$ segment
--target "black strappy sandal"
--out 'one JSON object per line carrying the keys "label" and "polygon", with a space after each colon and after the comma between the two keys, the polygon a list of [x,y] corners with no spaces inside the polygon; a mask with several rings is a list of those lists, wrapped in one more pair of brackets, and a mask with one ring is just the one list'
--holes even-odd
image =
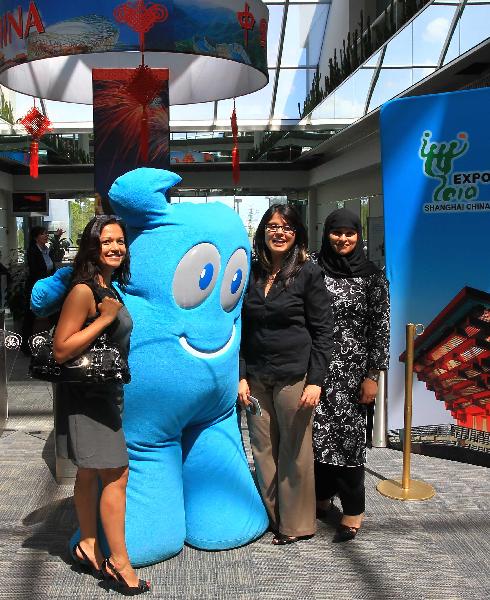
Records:
{"label": "black strappy sandal", "polygon": [[359,531],[360,527],[348,526],[340,523],[337,529],[332,541],[335,543],[339,543],[348,541],[354,539]]}
{"label": "black strappy sandal", "polygon": [[107,579],[114,579],[118,584],[118,591],[127,596],[134,596],[150,591],[150,582],[139,579],[138,585],[135,587],[129,586],[124,578],[114,566],[108,558],[106,558],[103,563],[102,568],[103,573]]}
{"label": "black strappy sandal", "polygon": [[295,543],[302,540],[308,540],[312,538],[313,534],[309,535],[299,536],[288,536],[281,533],[276,533],[271,541],[272,545],[286,545],[290,544]]}
{"label": "black strappy sandal", "polygon": [[[76,543],[73,547],[71,551],[71,557],[74,562],[80,569],[82,571],[93,576],[98,579],[103,579],[103,575],[102,571],[95,566],[91,561],[81,546],[80,543]],[[82,557],[81,559],[77,554],[77,549]]]}

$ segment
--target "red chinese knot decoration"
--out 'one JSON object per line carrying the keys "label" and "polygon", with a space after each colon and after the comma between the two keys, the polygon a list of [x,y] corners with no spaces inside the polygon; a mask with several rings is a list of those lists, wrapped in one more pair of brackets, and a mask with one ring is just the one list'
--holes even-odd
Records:
{"label": "red chinese knot decoration", "polygon": [[260,35],[260,43],[261,47],[265,48],[267,44],[267,40],[268,24],[266,19],[261,19],[259,27]]}
{"label": "red chinese knot decoration", "polygon": [[248,47],[248,37],[249,33],[254,27],[255,23],[255,19],[252,12],[250,10],[248,3],[245,3],[244,11],[237,12],[238,21],[241,27],[244,31],[245,46]]}
{"label": "red chinese knot decoration", "polygon": [[235,107],[235,101],[231,118],[231,128],[233,137],[232,162],[232,170],[233,180],[235,184],[238,184],[240,177],[240,164],[239,159],[238,136],[238,129],[236,112]]}
{"label": "red chinese knot decoration", "polygon": [[51,130],[51,121],[34,105],[25,116],[17,121],[22,124],[32,138],[30,146],[30,175],[36,179],[38,176],[38,165],[39,143],[40,138],[46,133]]}
{"label": "red chinese knot decoration", "polygon": [[151,69],[146,65],[140,65],[135,71],[126,88],[129,94],[138,102],[142,105],[141,129],[140,140],[141,157],[144,162],[148,162],[149,150],[149,134],[148,111],[148,106],[158,95],[161,87],[161,83],[153,74]]}
{"label": "red chinese knot decoration", "polygon": [[145,34],[158,22],[163,22],[167,20],[169,14],[167,8],[162,4],[141,0],[129,1],[115,7],[114,16],[117,21],[125,24],[139,34],[140,50],[142,54],[141,64],[135,71],[127,87],[128,93],[142,105],[140,144],[141,155],[144,162],[148,162],[149,148],[149,137],[148,106],[158,95],[160,88],[160,82],[152,75],[150,67],[144,65]]}
{"label": "red chinese knot decoration", "polygon": [[144,50],[144,38],[146,33],[153,27],[156,22],[163,22],[167,20],[168,16],[168,10],[164,5],[151,2],[147,4],[145,0],[137,0],[133,2],[128,1],[118,6],[114,9],[114,16],[117,21],[127,25],[139,34],[140,48],[142,53]]}

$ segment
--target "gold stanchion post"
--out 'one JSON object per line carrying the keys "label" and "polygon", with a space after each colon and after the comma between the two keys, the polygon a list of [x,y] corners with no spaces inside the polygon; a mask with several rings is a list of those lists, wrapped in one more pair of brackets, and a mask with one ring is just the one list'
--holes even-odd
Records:
{"label": "gold stanchion post", "polygon": [[422,481],[412,480],[410,476],[411,442],[412,409],[413,387],[414,336],[415,338],[416,330],[420,326],[410,323],[406,327],[406,352],[405,375],[405,394],[404,417],[403,460],[402,480],[385,480],[380,482],[377,486],[377,490],[383,495],[392,499],[407,500],[427,500],[434,496],[435,492],[434,488],[429,484]]}

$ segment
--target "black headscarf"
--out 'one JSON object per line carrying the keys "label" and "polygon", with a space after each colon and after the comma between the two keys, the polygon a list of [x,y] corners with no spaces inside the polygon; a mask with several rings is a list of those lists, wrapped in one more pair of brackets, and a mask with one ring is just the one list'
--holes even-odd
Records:
{"label": "black headscarf", "polygon": [[[366,277],[378,271],[378,267],[366,258],[363,247],[362,229],[360,219],[353,213],[345,209],[338,209],[329,214],[325,221],[321,247],[317,262],[327,275],[333,278],[343,278]],[[358,235],[358,241],[352,252],[344,256],[340,255],[332,248],[329,238],[330,231],[340,228],[348,228],[356,231]]]}

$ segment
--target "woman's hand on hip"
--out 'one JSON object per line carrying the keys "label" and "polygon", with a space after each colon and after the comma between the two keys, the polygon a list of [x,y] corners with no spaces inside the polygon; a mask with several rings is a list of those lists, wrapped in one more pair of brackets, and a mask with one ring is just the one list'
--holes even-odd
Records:
{"label": "woman's hand on hip", "polygon": [[321,392],[321,387],[313,384],[307,384],[304,389],[298,405],[300,408],[315,407],[319,404]]}
{"label": "woman's hand on hip", "polygon": [[246,379],[242,379],[239,381],[238,394],[238,401],[242,408],[245,408],[252,403],[249,399],[250,391],[248,383]]}
{"label": "woman's hand on hip", "polygon": [[378,389],[378,384],[370,378],[365,378],[361,385],[361,386],[359,403],[364,404],[370,404],[375,401]]}

